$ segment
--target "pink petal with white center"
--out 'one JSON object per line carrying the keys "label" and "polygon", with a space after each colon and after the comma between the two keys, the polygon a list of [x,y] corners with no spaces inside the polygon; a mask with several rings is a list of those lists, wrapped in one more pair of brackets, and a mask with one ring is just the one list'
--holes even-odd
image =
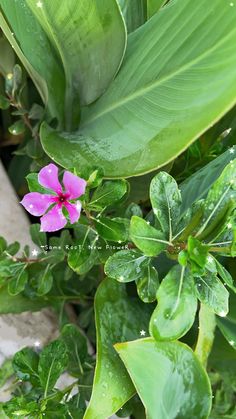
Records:
{"label": "pink petal with white center", "polygon": [[69,199],[76,199],[78,198],[85,193],[86,186],[87,182],[83,179],[71,173],[72,172],[65,171],[64,174],[63,179],[63,183],[65,187],[66,192],[70,193]]}
{"label": "pink petal with white center", "polygon": [[68,202],[65,202],[64,205],[68,211],[71,224],[77,222],[80,216],[81,208],[81,203],[82,202],[78,201],[74,204],[72,204]]}
{"label": "pink petal with white center", "polygon": [[51,163],[50,164],[41,169],[38,175],[38,182],[43,186],[48,189],[50,189],[57,193],[57,194],[62,193],[62,187],[58,179],[58,167]]}
{"label": "pink petal with white center", "polygon": [[40,219],[41,223],[41,231],[47,232],[51,232],[59,230],[63,228],[64,228],[67,223],[67,221],[65,217],[62,212],[62,208],[58,205],[55,205],[53,208]]}
{"label": "pink petal with white center", "polygon": [[43,215],[52,204],[55,203],[55,197],[52,195],[47,194],[43,194],[36,192],[32,192],[25,195],[21,202],[20,202],[29,213],[35,216],[39,216]]}

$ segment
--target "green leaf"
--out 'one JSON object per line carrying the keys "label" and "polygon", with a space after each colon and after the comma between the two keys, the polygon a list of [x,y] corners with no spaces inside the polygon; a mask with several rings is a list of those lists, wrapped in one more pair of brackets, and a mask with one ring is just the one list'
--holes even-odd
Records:
{"label": "green leaf", "polygon": [[[31,224],[30,227],[30,232],[32,240],[37,246],[42,247],[46,246],[47,244],[47,237],[45,232],[40,231],[40,224]],[[28,182],[30,191],[32,192],[31,188],[30,187],[31,186],[33,185],[29,179],[29,177],[35,174],[31,174],[27,176],[27,180]],[[31,180],[32,178],[32,177],[30,178]],[[36,191],[36,189],[33,190]]]}
{"label": "green leaf", "polygon": [[156,342],[150,338],[117,344],[116,343],[115,348],[123,361],[145,406],[147,417],[151,419],[157,418],[206,419],[210,413],[211,405],[211,389],[209,380],[205,371],[197,358],[189,347],[179,342]]}
{"label": "green leaf", "polygon": [[93,209],[98,211],[102,210],[108,206],[112,205],[117,202],[121,200],[124,195],[126,194],[128,186],[128,184],[125,180],[121,179],[120,180],[106,181],[96,189],[89,203],[89,207]]}
{"label": "green leaf", "polygon": [[221,332],[231,346],[236,350],[236,323],[234,319],[228,318],[219,318],[219,316],[216,320],[218,326]]}
{"label": "green leaf", "polygon": [[42,299],[32,299],[32,300],[20,294],[16,296],[12,296],[8,294],[7,286],[5,286],[0,288],[0,314],[2,314],[15,313],[15,314],[28,311],[36,312],[49,305],[49,302]]}
{"label": "green leaf", "polygon": [[40,382],[44,390],[44,397],[47,397],[48,393],[52,390],[57,380],[66,368],[68,364],[68,360],[67,349],[65,343],[60,340],[55,340],[45,347],[41,353],[40,356],[38,369]]}
{"label": "green leaf", "polygon": [[180,185],[181,194],[182,198],[182,212],[184,212],[196,201],[206,197],[209,190],[214,183],[219,177],[224,169],[230,162],[235,155],[236,151],[236,147],[234,146],[226,151],[218,157],[199,170],[188,178]]}
{"label": "green leaf", "polygon": [[[35,84],[52,117],[57,117],[59,122],[59,126],[63,127],[64,115],[64,104],[65,80],[62,66],[55,52],[46,35],[27,5],[25,0],[12,0],[10,4],[7,0],[0,0],[0,5],[3,13],[0,13],[0,26],[24,66]],[[9,27],[7,21],[11,23]]]}
{"label": "green leaf", "polygon": [[115,279],[120,282],[130,282],[141,278],[145,275],[146,269],[149,264],[149,258],[143,255],[139,250],[135,250],[131,249],[132,250],[122,250],[109,257],[105,265],[104,269],[107,276]]}
{"label": "green leaf", "polygon": [[135,245],[147,256],[156,256],[160,253],[166,248],[169,243],[165,239],[163,233],[158,231],[147,222],[141,218],[134,215],[131,220],[130,227],[130,236]]}
{"label": "green leaf", "polygon": [[147,19],[147,0],[118,0],[122,13],[124,17],[128,33],[130,33],[137,29],[137,28],[143,24],[144,24]]}
{"label": "green leaf", "polygon": [[208,249],[208,247],[204,245],[198,240],[195,237],[189,236],[187,246],[187,250],[190,261],[192,274],[193,273],[203,273],[205,267],[207,263]]}
{"label": "green leaf", "polygon": [[209,272],[205,275],[200,277],[195,278],[196,289],[196,293],[200,301],[205,304],[212,309],[215,313],[221,317],[225,317],[228,312],[228,304],[229,294],[227,290],[221,282],[216,275]]}
{"label": "green leaf", "polygon": [[180,215],[181,197],[179,189],[177,184],[173,177],[168,174],[164,172],[159,172],[153,179],[150,186],[150,197],[153,211],[160,224],[162,230],[167,236],[170,243],[177,228]]}
{"label": "green leaf", "polygon": [[39,407],[36,401],[29,401],[23,396],[18,396],[20,397],[15,397],[10,400],[4,404],[3,409],[4,407],[4,412],[6,413],[8,418],[16,419],[20,418],[24,419],[27,417],[31,418],[38,417],[39,417],[40,412],[39,411]]}
{"label": "green leaf", "polygon": [[51,290],[53,283],[53,276],[51,270],[50,271],[51,267],[48,263],[47,265],[37,276],[37,294],[40,296],[42,296],[46,294]]}
{"label": "green leaf", "polygon": [[69,358],[68,368],[67,369],[70,374],[76,377],[80,377],[83,373],[83,364],[87,356],[87,343],[85,337],[75,325],[71,324],[68,324],[63,327],[61,334],[61,337],[66,345]]}
{"label": "green leaf", "polygon": [[7,253],[13,256],[18,253],[18,252],[20,249],[20,243],[16,241],[12,243],[7,247]]}
{"label": "green leaf", "polygon": [[41,138],[45,152],[64,167],[77,167],[85,160],[103,168],[106,177],[125,177],[144,174],[164,165],[184,151],[194,140],[233,106],[236,99],[236,51],[235,47],[236,39],[235,25],[236,8],[230,6],[230,1],[222,7],[222,0],[207,1],[201,0],[193,4],[192,0],[176,0],[171,2],[136,31],[129,35],[128,45],[124,62],[116,78],[111,84],[103,96],[82,113],[79,133],[72,134],[58,133],[43,124],[41,128]]}
{"label": "green leaf", "polygon": [[213,260],[215,261],[218,274],[224,283],[224,285],[226,285],[230,288],[235,292],[236,292],[236,287],[235,287],[233,279],[231,275],[223,265],[219,263],[220,262],[216,259]]}
{"label": "green leaf", "polygon": [[158,12],[161,7],[168,1],[166,0],[147,0],[147,4],[148,18],[151,18],[154,14]]}
{"label": "green leaf", "polygon": [[107,241],[124,242],[128,240],[128,224],[129,224],[127,219],[117,218],[111,219],[103,217],[98,217],[100,218],[94,219],[94,223],[97,231],[100,236]]}
{"label": "green leaf", "polygon": [[5,110],[9,108],[10,106],[10,101],[4,96],[0,95],[0,109]]}
{"label": "green leaf", "polygon": [[145,303],[150,303],[156,300],[156,295],[159,284],[158,273],[155,268],[149,265],[145,270],[144,274],[139,278],[136,280],[137,290],[139,296],[141,300]]}
{"label": "green leaf", "polygon": [[152,315],[150,323],[150,334],[157,340],[174,340],[179,338],[186,334],[193,324],[197,308],[197,300],[194,294],[194,283],[190,272],[183,267],[176,265],[169,272],[162,282],[157,292],[157,298],[158,304]]}
{"label": "green leaf", "polygon": [[6,250],[7,246],[7,243],[5,239],[3,238],[5,237],[0,236],[0,253],[2,253]]}
{"label": "green leaf", "polygon": [[35,352],[30,348],[23,348],[14,355],[12,363],[14,370],[16,374],[19,379],[25,381],[29,381],[33,384],[38,385],[39,378],[38,375],[38,367],[39,357],[37,353]]}
{"label": "green leaf", "polygon": [[73,107],[78,107],[79,99],[82,105],[86,105],[97,99],[106,89],[117,72],[123,57],[126,45],[126,33],[123,20],[120,13],[118,6],[115,0],[105,0],[102,2],[98,0],[80,0],[79,8],[77,0],[70,0],[70,4],[64,3],[62,4],[60,0],[49,1],[45,0],[40,8],[35,0],[25,0],[40,23],[60,56],[64,69],[66,79],[67,99],[67,125],[76,128],[76,123],[78,127],[78,110],[74,116],[75,118],[70,121],[70,115],[73,111]]}
{"label": "green leaf", "polygon": [[125,285],[117,282],[109,278],[104,280],[100,285],[97,291],[95,299],[96,328],[97,332],[97,361],[94,380],[92,395],[88,408],[83,419],[106,419],[116,412],[123,406],[126,401],[130,399],[135,392],[134,388],[126,370],[122,364],[113,347],[115,343],[138,338],[142,329],[147,330],[149,315],[148,306],[140,303],[138,300],[131,298],[126,294]]}
{"label": "green leaf", "polygon": [[220,228],[224,227],[224,223],[228,218],[230,214],[236,206],[236,159],[233,159],[225,168],[208,193],[207,197],[204,203],[204,212],[201,225],[199,230],[197,236],[202,239],[214,233],[214,229],[220,224]]}
{"label": "green leaf", "polygon": [[79,235],[69,251],[68,256],[68,265],[77,273],[82,275],[88,272],[94,265],[96,263],[97,253],[96,249],[97,237],[90,229],[84,226],[80,225]]}
{"label": "green leaf", "polygon": [[18,294],[23,291],[25,287],[28,280],[28,273],[25,269],[26,267],[25,263],[24,265],[10,280],[8,284],[8,291],[10,295],[14,296]]}
{"label": "green leaf", "polygon": [[[38,179],[38,173],[31,173],[27,175],[26,178],[28,185],[29,191],[32,192],[36,192],[43,193],[43,194],[47,193],[47,189],[46,189],[39,184]],[[36,227],[32,227],[32,229],[36,229]],[[44,236],[45,235],[41,236],[44,237]]]}

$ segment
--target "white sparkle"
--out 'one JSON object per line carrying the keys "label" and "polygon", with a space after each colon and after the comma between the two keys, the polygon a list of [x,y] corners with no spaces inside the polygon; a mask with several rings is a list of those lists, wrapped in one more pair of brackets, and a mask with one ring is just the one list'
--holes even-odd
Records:
{"label": "white sparkle", "polygon": [[230,6],[233,7],[234,5],[233,1],[232,3],[231,1]]}
{"label": "white sparkle", "polygon": [[150,221],[147,221],[147,224],[150,225]]}
{"label": "white sparkle", "polygon": [[6,77],[9,81],[10,80],[13,78],[13,74],[12,73],[8,73]]}
{"label": "white sparkle", "polygon": [[120,276],[119,279],[120,281],[124,281],[124,277],[122,276]]}
{"label": "white sparkle", "polygon": [[31,204],[30,203],[29,208],[33,208],[33,204]]}
{"label": "white sparkle", "polygon": [[228,223],[227,226],[228,229],[231,229],[232,228],[232,224],[230,223]]}
{"label": "white sparkle", "polygon": [[35,347],[40,347],[41,346],[41,342],[39,341],[35,341],[34,344]]}
{"label": "white sparkle", "polygon": [[158,211],[155,207],[153,211],[156,216],[158,212]]}
{"label": "white sparkle", "polygon": [[235,345],[235,342],[232,340],[231,341],[230,339],[229,344],[233,346]]}
{"label": "white sparkle", "polygon": [[48,169],[48,173],[51,173],[53,171],[50,169]]}
{"label": "white sparkle", "polygon": [[118,240],[119,245],[121,242],[121,240]]}
{"label": "white sparkle", "polygon": [[16,134],[16,130],[14,128],[12,131],[13,134]]}
{"label": "white sparkle", "polygon": [[95,238],[96,242],[99,238],[99,236],[96,236]]}
{"label": "white sparkle", "polygon": [[38,8],[42,8],[43,6],[43,5],[42,1],[39,0],[36,4],[36,5]]}
{"label": "white sparkle", "polygon": [[145,330],[141,330],[140,333],[141,336],[145,336],[146,335],[146,331]]}
{"label": "white sparkle", "polygon": [[32,253],[32,256],[37,256],[38,254],[38,250],[37,249],[33,249],[31,253]]}
{"label": "white sparkle", "polygon": [[229,153],[232,154],[234,154],[235,150],[234,151],[234,147],[233,147],[229,149]]}
{"label": "white sparkle", "polygon": [[218,315],[221,317],[226,317],[227,313],[223,311],[221,311]]}
{"label": "white sparkle", "polygon": [[207,258],[208,262],[213,262],[213,257],[209,255]]}

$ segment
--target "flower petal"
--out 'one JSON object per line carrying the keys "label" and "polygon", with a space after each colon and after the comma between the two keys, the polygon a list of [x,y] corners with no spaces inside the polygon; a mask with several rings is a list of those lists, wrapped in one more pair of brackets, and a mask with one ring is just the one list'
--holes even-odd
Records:
{"label": "flower petal", "polygon": [[47,194],[43,194],[36,192],[32,192],[25,195],[21,202],[20,202],[29,213],[35,216],[40,216],[44,214],[50,206],[51,205],[55,202],[55,197],[52,195]]}
{"label": "flower petal", "polygon": [[64,205],[66,208],[69,214],[71,224],[77,222],[80,216],[81,208],[81,203],[82,202],[78,201],[74,204],[72,204],[68,202],[65,202]]}
{"label": "flower petal", "polygon": [[64,215],[63,215],[61,206],[57,205],[56,204],[53,208],[40,219],[41,223],[41,231],[47,232],[51,232],[59,230],[63,228],[64,228],[67,223],[67,221]]}
{"label": "flower petal", "polygon": [[48,189],[50,189],[57,193],[57,194],[62,193],[62,188],[60,183],[58,179],[58,167],[51,163],[50,164],[41,169],[38,175],[38,182],[43,186]]}
{"label": "flower petal", "polygon": [[70,193],[69,199],[76,199],[78,198],[85,193],[85,190],[87,182],[83,179],[71,173],[72,172],[65,171],[64,174],[63,179],[63,183],[65,187],[66,192]]}

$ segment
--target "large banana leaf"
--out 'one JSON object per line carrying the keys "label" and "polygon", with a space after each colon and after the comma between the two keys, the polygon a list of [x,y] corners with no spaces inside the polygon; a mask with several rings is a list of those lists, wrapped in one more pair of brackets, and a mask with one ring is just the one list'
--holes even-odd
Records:
{"label": "large banana leaf", "polygon": [[166,2],[168,0],[147,0],[147,12],[148,18],[149,18],[155,14]]}
{"label": "large banana leaf", "polygon": [[129,35],[127,51],[123,66],[105,94],[94,104],[87,109],[83,114],[79,133],[71,135],[53,133],[44,126],[42,130],[42,142],[47,153],[65,167],[79,166],[81,160],[86,160],[95,165],[103,166],[106,177],[113,177],[139,175],[153,170],[172,160],[190,145],[194,140],[233,106],[236,101],[236,5],[232,8],[229,1],[215,0],[211,2],[207,0],[173,0],[136,31]]}
{"label": "large banana leaf", "polygon": [[[118,6],[115,0],[71,0],[67,1],[55,0],[43,0],[41,3],[34,0],[25,0],[39,21],[60,55],[63,64],[66,77],[67,87],[67,97],[68,119],[71,114],[72,109],[80,102],[83,104],[91,103],[103,93],[115,75],[122,61],[126,45],[126,31],[123,19]],[[78,115],[74,115],[75,121],[66,121],[70,127],[78,125]]]}
{"label": "large banana leaf", "polygon": [[[46,35],[30,10],[25,3],[25,0],[0,0],[0,27],[9,41],[31,77],[37,88],[52,117],[57,117],[63,127],[64,113],[64,101],[65,81],[62,67],[59,60]],[[0,52],[0,58],[1,60],[2,49]]]}

